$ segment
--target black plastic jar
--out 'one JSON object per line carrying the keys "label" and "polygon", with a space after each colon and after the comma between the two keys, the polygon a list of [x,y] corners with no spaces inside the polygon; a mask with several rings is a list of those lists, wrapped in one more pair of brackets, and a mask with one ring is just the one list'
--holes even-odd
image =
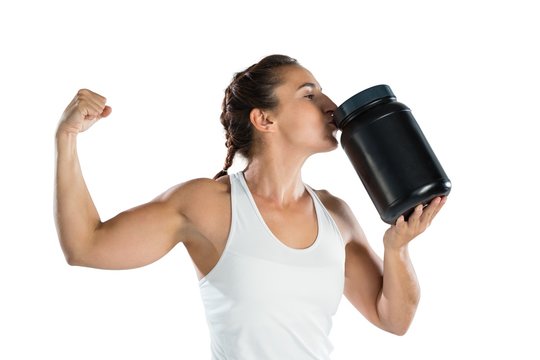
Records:
{"label": "black plastic jar", "polygon": [[407,219],[417,205],[421,204],[426,205],[435,197],[450,194],[451,183],[431,148],[408,107],[398,101],[388,85],[378,85],[360,92],[347,100],[333,113],[337,127],[342,131],[341,144],[381,217],[384,222],[393,224],[401,214]]}

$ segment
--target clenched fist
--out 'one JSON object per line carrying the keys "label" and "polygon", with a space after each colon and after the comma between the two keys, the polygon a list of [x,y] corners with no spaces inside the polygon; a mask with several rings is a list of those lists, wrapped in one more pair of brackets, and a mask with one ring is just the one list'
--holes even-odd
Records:
{"label": "clenched fist", "polygon": [[62,115],[60,121],[58,128],[58,132],[64,132],[77,134],[86,130],[92,126],[96,122],[100,119],[108,116],[112,112],[112,108],[106,105],[106,98],[98,94],[86,89],[80,89],[77,93]]}

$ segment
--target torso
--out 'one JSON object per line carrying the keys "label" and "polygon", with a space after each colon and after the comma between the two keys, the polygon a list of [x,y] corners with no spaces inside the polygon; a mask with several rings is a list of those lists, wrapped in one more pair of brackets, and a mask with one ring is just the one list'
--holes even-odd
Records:
{"label": "torso", "polygon": [[[271,183],[256,186],[256,180],[250,182],[249,172],[246,177],[240,172],[231,175],[230,216],[231,229],[227,231],[227,243],[222,242],[219,259],[199,282],[199,286],[209,328],[213,357],[221,359],[232,357],[269,359],[280,358],[302,359],[307,358],[328,359],[332,346],[328,336],[332,325],[332,315],[336,312],[344,290],[345,275],[344,271],[345,255],[342,238],[330,216],[311,188],[300,183],[295,183],[294,190],[285,194]],[[261,196],[265,189],[268,196]],[[272,196],[277,194],[284,195],[277,198]]]}
{"label": "torso", "polygon": [[[219,260],[225,248],[229,232],[231,220],[231,197],[229,177],[225,176],[216,181],[208,180],[196,180],[201,183],[193,185],[193,191],[190,191],[190,206],[183,212],[189,222],[183,233],[185,238],[183,242],[194,264],[199,280],[209,273]],[[262,198],[253,194],[253,198],[261,215],[268,227],[275,237],[287,246],[298,249],[307,248],[312,245],[318,235],[317,219],[312,199],[307,190],[299,201],[286,208],[279,208]]]}

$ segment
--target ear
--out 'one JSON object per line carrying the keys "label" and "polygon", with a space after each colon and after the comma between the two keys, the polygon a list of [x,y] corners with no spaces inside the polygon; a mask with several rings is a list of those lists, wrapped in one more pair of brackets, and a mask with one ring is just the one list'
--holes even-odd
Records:
{"label": "ear", "polygon": [[268,113],[258,108],[253,108],[250,113],[250,120],[252,124],[258,131],[265,132],[274,132],[274,122],[269,119]]}

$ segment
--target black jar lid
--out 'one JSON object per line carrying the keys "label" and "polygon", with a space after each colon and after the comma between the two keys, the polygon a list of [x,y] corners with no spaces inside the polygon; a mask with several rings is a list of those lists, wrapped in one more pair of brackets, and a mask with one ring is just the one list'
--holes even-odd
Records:
{"label": "black jar lid", "polygon": [[395,98],[395,96],[391,89],[388,85],[380,84],[382,85],[377,85],[364,90],[351,97],[338,107],[334,113],[334,120],[338,128],[341,129],[351,120],[352,116],[358,113],[363,108],[379,100],[386,98]]}

